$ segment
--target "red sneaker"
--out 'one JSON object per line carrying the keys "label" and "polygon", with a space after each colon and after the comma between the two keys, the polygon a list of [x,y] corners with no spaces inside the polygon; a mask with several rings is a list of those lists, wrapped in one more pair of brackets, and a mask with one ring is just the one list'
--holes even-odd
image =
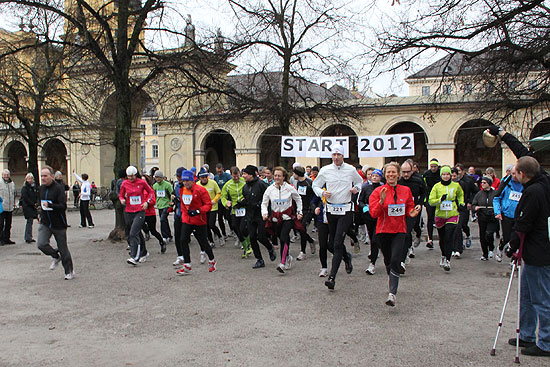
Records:
{"label": "red sneaker", "polygon": [[179,275],[183,275],[190,274],[192,269],[191,268],[191,264],[183,264],[182,268],[176,271],[176,274]]}
{"label": "red sneaker", "polygon": [[215,272],[216,270],[216,262],[215,260],[211,260],[210,262],[209,260],[209,272]]}

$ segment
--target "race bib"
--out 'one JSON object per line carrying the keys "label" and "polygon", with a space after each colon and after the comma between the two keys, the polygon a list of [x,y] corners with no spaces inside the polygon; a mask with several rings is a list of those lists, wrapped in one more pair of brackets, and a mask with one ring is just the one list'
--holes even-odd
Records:
{"label": "race bib", "polygon": [[190,205],[192,200],[193,195],[183,195],[181,196],[182,202],[185,205]]}
{"label": "race bib", "polygon": [[447,200],[440,203],[440,210],[447,211],[453,210],[453,202]]}
{"label": "race bib", "polygon": [[519,201],[521,199],[522,193],[517,191],[511,191],[509,197],[510,200],[515,201]]}
{"label": "race bib", "polygon": [[133,205],[141,205],[142,202],[141,197],[142,196],[130,196],[130,204]]}
{"label": "race bib", "polygon": [[298,193],[301,195],[306,195],[307,187],[308,186],[298,186]]}
{"label": "race bib", "polygon": [[52,208],[47,206],[47,203],[53,203],[49,200],[41,200],[41,204],[42,210],[48,211],[52,211],[54,209]]}
{"label": "race bib", "polygon": [[246,208],[237,208],[239,209],[235,209],[235,213],[236,217],[244,217],[246,213]]}
{"label": "race bib", "polygon": [[274,207],[280,208],[281,207],[285,206],[288,200],[286,199],[274,199],[273,202]]}
{"label": "race bib", "polygon": [[157,190],[156,193],[157,198],[164,198],[166,195],[166,191],[164,190]]}
{"label": "race bib", "polygon": [[405,204],[390,204],[388,207],[388,215],[391,217],[405,216]]}
{"label": "race bib", "polygon": [[349,203],[343,204],[331,204],[327,203],[327,212],[331,214],[332,215],[345,215],[348,210],[350,209],[350,205]]}

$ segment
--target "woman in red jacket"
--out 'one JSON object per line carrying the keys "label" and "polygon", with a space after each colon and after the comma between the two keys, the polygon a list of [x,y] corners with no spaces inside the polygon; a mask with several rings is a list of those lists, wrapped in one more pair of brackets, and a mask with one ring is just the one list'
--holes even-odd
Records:
{"label": "woman in red jacket", "polygon": [[199,243],[202,251],[207,253],[209,260],[209,272],[216,272],[216,263],[212,249],[208,242],[207,235],[207,213],[212,209],[212,202],[209,194],[206,188],[195,184],[193,172],[187,170],[182,172],[183,187],[180,191],[182,226],[181,233],[184,261],[183,267],[175,272],[179,275],[185,275],[191,272],[191,265],[189,245],[191,233],[194,233],[195,237]]}
{"label": "woman in red jacket", "polygon": [[402,254],[404,250],[406,231],[406,214],[410,217],[416,217],[419,213],[421,208],[420,205],[415,206],[411,191],[408,187],[397,184],[400,174],[400,165],[396,162],[392,162],[384,165],[384,173],[386,180],[386,184],[375,189],[369,199],[369,210],[372,217],[377,219],[376,235],[382,252],[384,257],[384,261],[389,278],[389,293],[386,304],[390,306],[395,306],[396,296],[400,274],[405,273],[405,267],[402,261]]}

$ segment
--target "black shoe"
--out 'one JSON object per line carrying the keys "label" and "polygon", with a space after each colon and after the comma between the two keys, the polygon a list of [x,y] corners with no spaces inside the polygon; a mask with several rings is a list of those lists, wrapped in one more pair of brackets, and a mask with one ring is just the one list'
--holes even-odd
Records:
{"label": "black shoe", "polygon": [[[531,347],[536,345],[536,343],[534,342],[530,342],[519,339],[519,346],[523,348],[526,348]],[[508,344],[514,346],[516,346],[516,338],[511,338],[508,340]]]}
{"label": "black shoe", "polygon": [[426,245],[427,248],[432,249],[434,248],[433,241],[432,242],[431,240],[427,242]]}
{"label": "black shoe", "polygon": [[162,243],[160,243],[161,250],[161,254],[164,254],[165,253],[167,248],[166,249],[166,245],[163,241]]}
{"label": "black shoe", "polygon": [[269,252],[270,261],[275,261],[277,257],[275,250],[272,248]]}
{"label": "black shoe", "polygon": [[3,244],[8,245],[14,245],[15,243],[15,242],[9,239],[3,242],[5,243]]}
{"label": "black shoe", "polygon": [[331,276],[329,276],[329,277],[325,282],[325,284],[329,290],[334,290],[335,284],[335,278]]}
{"label": "black shoe", "polygon": [[33,239],[32,239],[24,242],[29,243],[33,243],[37,241]]}
{"label": "black shoe", "polygon": [[347,252],[348,259],[349,260],[345,261],[345,268],[347,273],[350,274],[352,273],[353,269],[352,261],[352,257],[351,253]]}
{"label": "black shoe", "polygon": [[256,263],[254,264],[252,268],[255,269],[261,268],[265,267],[265,264],[263,260],[262,259],[258,259]]}
{"label": "black shoe", "polygon": [[545,351],[541,349],[536,345],[532,346],[521,350],[521,354],[526,355],[533,356],[537,356],[550,357],[550,351]]}

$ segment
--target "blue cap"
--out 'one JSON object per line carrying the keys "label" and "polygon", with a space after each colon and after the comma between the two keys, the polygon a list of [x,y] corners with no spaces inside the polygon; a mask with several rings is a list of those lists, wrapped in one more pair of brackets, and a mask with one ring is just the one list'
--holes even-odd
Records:
{"label": "blue cap", "polygon": [[185,167],[179,167],[176,171],[176,176],[181,177],[183,172],[184,171],[186,170]]}
{"label": "blue cap", "polygon": [[194,181],[194,175],[192,171],[186,170],[184,172],[183,170],[181,177],[183,181]]}
{"label": "blue cap", "polygon": [[196,167],[193,166],[191,169],[192,172],[195,173],[196,173],[196,169],[197,171]]}
{"label": "blue cap", "polygon": [[372,172],[373,176],[375,174],[379,176],[381,178],[383,178],[383,174],[382,170],[378,169],[376,169]]}
{"label": "blue cap", "polygon": [[199,172],[198,177],[208,176],[209,175],[208,171],[204,168],[201,168]]}

